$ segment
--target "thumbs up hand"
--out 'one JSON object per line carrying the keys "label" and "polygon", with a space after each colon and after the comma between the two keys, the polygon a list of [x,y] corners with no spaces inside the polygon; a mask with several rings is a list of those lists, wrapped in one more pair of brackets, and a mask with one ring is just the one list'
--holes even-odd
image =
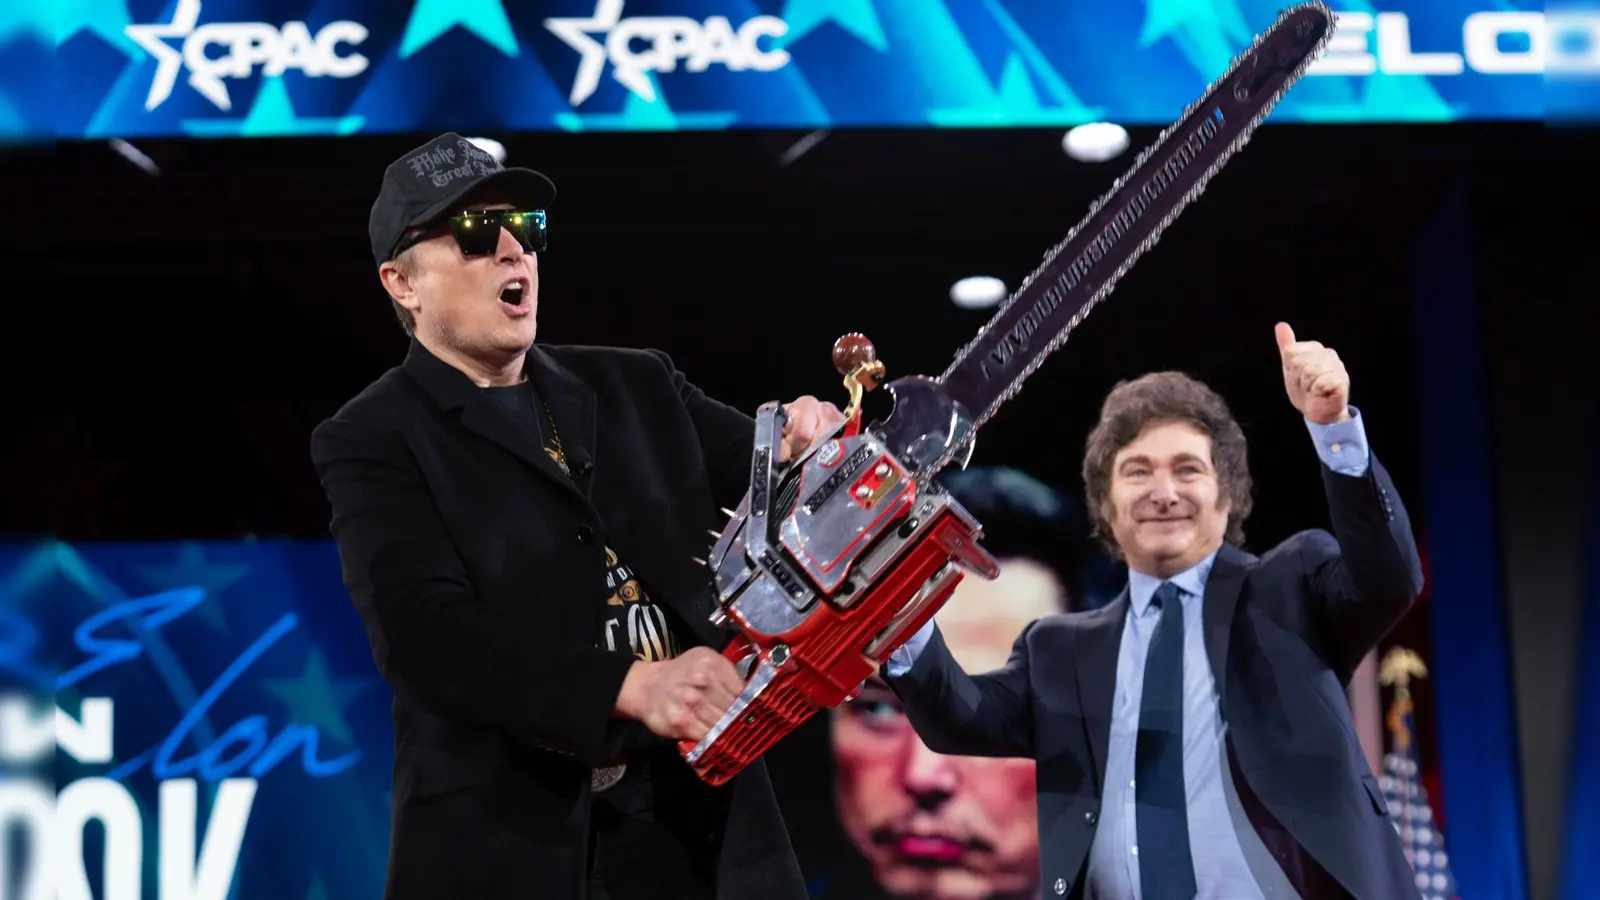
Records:
{"label": "thumbs up hand", "polygon": [[1336,351],[1314,341],[1297,341],[1293,330],[1287,323],[1279,322],[1274,330],[1282,362],[1284,384],[1291,403],[1307,419],[1318,424],[1326,425],[1350,419],[1348,401],[1350,384],[1348,372]]}

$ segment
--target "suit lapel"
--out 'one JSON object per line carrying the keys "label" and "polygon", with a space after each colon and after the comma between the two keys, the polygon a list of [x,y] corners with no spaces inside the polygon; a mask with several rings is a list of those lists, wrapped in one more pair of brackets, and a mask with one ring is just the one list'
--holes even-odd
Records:
{"label": "suit lapel", "polygon": [[[597,439],[597,406],[594,391],[557,363],[541,348],[534,346],[527,355],[526,369],[547,405],[561,439],[563,452],[574,475],[585,477],[592,471]],[[586,477],[582,483],[589,483]]]}
{"label": "suit lapel", "polygon": [[1205,586],[1202,615],[1205,647],[1212,671],[1218,697],[1226,697],[1225,690],[1230,632],[1239,597],[1253,559],[1230,544],[1224,543],[1219,550]]}
{"label": "suit lapel", "polygon": [[1125,588],[1116,599],[1099,610],[1080,628],[1076,630],[1074,640],[1074,655],[1079,706],[1095,765],[1097,787],[1103,791],[1109,748],[1109,738],[1117,678],[1117,668],[1121,639],[1130,601],[1129,591]]}
{"label": "suit lapel", "polygon": [[[459,410],[461,426],[508,451],[550,481],[556,489],[587,505],[588,497],[543,449],[532,432],[518,423],[464,374],[439,359],[414,339],[402,367],[446,410]],[[594,401],[591,393],[537,348],[530,350],[525,366],[560,429],[569,464],[576,473],[579,460],[589,461],[594,440]]]}
{"label": "suit lapel", "polygon": [[461,419],[463,426],[477,434],[490,440],[513,454],[555,483],[558,489],[571,492],[581,498],[584,496],[527,429],[518,424],[489,397],[474,398],[464,410]]}

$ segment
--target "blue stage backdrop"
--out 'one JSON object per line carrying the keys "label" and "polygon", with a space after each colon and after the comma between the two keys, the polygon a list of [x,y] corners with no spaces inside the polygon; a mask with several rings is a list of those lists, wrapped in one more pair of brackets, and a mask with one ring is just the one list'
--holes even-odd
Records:
{"label": "blue stage backdrop", "polygon": [[[1062,126],[1103,119],[1128,124],[1168,124],[1280,11],[1290,0],[557,0],[76,0],[66,3],[24,0],[0,4],[0,137],[260,136],[436,131],[707,129],[875,126]],[[1595,70],[1595,17],[1586,11],[1548,29],[1542,2],[1526,0],[1333,0],[1341,21],[1327,56],[1272,116],[1276,122],[1430,122],[1475,119],[1538,119],[1546,111],[1541,74],[1548,69]]]}
{"label": "blue stage backdrop", "polygon": [[[42,893],[41,843],[25,840],[0,867],[0,894],[14,898],[181,897],[192,900],[325,900],[380,897],[387,855],[392,749],[389,690],[375,670],[361,625],[343,587],[336,549],[325,541],[199,543],[79,546],[58,543],[0,548],[0,666],[7,689],[0,703],[0,760],[4,764],[0,833],[39,835],[51,820],[37,793],[59,802],[58,893]],[[143,883],[141,893],[119,893],[114,884]]]}

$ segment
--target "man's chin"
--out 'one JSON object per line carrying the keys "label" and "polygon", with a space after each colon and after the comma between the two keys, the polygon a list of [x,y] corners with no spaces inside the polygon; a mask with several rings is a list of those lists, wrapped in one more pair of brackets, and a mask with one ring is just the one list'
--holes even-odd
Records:
{"label": "man's chin", "polygon": [[1193,542],[1188,534],[1170,536],[1164,539],[1151,540],[1143,543],[1142,549],[1147,558],[1160,563],[1170,563],[1183,558],[1193,550]]}
{"label": "man's chin", "polygon": [[1140,562],[1135,568],[1149,575],[1162,578],[1171,577],[1187,569],[1196,561],[1195,544],[1187,535],[1181,539],[1162,541],[1144,541],[1139,544]]}
{"label": "man's chin", "polygon": [[898,900],[993,900],[1010,897],[1022,898],[1036,896],[1032,891],[1010,889],[1004,884],[997,884],[993,878],[966,868],[956,867],[927,869],[903,864],[898,864],[890,868],[880,870],[877,876],[879,884],[889,896]]}
{"label": "man's chin", "polygon": [[497,349],[509,355],[522,355],[528,352],[534,342],[536,331],[530,320],[528,327],[518,327],[504,330],[499,336]]}
{"label": "man's chin", "polygon": [[954,868],[927,869],[903,863],[899,863],[878,874],[879,883],[891,897],[901,900],[983,900],[990,895],[987,884],[968,870]]}

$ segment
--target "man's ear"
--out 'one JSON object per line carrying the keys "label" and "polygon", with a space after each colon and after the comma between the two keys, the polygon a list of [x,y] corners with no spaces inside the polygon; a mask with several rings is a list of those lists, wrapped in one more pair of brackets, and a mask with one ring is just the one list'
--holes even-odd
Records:
{"label": "man's ear", "polygon": [[415,273],[413,267],[406,260],[392,260],[383,263],[379,268],[379,279],[395,303],[406,309],[414,315],[419,311],[420,303],[414,284]]}

